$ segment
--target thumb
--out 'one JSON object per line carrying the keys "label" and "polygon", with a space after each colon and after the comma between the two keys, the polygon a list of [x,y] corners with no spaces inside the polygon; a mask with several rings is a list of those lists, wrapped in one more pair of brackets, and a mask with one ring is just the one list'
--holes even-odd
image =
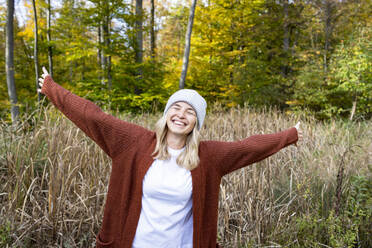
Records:
{"label": "thumb", "polygon": [[298,131],[300,127],[300,122],[298,122],[295,126],[295,127]]}
{"label": "thumb", "polygon": [[49,74],[45,67],[43,65],[42,69],[44,74]]}

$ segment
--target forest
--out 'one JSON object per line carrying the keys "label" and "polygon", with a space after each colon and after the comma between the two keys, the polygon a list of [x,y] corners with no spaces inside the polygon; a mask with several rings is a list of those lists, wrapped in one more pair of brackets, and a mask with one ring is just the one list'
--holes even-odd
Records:
{"label": "forest", "polygon": [[293,126],[300,120],[304,139],[296,146],[290,146],[271,157],[223,177],[219,188],[217,241],[224,248],[292,247],[372,248],[372,0],[362,0],[105,0],[0,0],[0,247],[95,247],[95,239],[101,225],[111,170],[111,159],[91,140],[58,111],[38,90],[38,82],[44,66],[56,82],[75,94],[93,102],[105,111],[119,118],[152,130],[160,116],[170,95],[180,88],[196,89],[208,102],[205,124],[200,133],[203,140],[238,141],[251,135],[278,132]]}
{"label": "forest", "polygon": [[[372,104],[371,13],[372,5],[370,0],[233,0],[206,0],[197,2],[192,30],[189,63],[184,87],[196,89],[211,103],[219,103],[227,108],[247,104],[252,107],[275,106],[288,113],[312,114],[319,119],[339,118],[366,119],[371,118]],[[18,107],[21,113],[27,113],[34,109],[41,98],[36,91],[36,79],[41,73],[41,66],[48,68],[56,81],[76,94],[83,96],[110,110],[131,112],[135,113],[163,108],[167,97],[179,87],[186,33],[191,3],[187,1],[79,1],[73,0],[20,1],[17,11],[23,14],[23,18],[14,18],[14,93],[18,101],[12,103],[7,92],[5,49],[7,10],[5,4],[0,7],[0,106],[1,116],[10,120],[10,109],[12,104]]]}

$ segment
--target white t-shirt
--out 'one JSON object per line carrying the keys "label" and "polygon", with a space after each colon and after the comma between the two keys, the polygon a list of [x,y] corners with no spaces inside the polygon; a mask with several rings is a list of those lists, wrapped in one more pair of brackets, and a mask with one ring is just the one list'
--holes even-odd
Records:
{"label": "white t-shirt", "polygon": [[178,156],[185,148],[177,150],[168,147],[168,151],[172,157],[168,160],[160,160],[156,159],[150,167],[145,176],[143,182],[142,207],[139,221],[132,247],[135,248],[146,248],[150,247],[165,248],[192,248],[193,234],[192,195],[192,181],[191,172],[177,165],[176,160]]}

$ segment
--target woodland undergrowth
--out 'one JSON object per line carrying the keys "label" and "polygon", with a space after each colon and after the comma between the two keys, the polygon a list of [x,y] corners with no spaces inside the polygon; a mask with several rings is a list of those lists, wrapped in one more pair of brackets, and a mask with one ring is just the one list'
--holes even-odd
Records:
{"label": "woodland undergrowth", "polygon": [[[290,146],[269,158],[223,177],[220,188],[218,224],[218,242],[224,247],[372,247],[372,121],[353,122],[338,120],[319,122],[312,118],[284,114],[274,109],[253,110],[248,107],[227,109],[214,106],[208,112],[202,132],[202,140],[236,141],[255,134],[276,132],[293,126],[300,120],[305,139],[296,146]],[[0,123],[0,247],[93,247],[102,219],[111,167],[111,162],[104,152],[68,120],[52,107],[48,107],[21,118],[17,126]],[[113,113],[120,118],[153,129],[160,113],[153,114],[145,113],[136,116],[119,113]]]}

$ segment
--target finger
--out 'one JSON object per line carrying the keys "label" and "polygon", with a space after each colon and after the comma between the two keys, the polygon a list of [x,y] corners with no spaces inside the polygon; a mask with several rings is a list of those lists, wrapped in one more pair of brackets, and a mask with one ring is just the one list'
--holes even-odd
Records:
{"label": "finger", "polygon": [[298,122],[295,126],[296,129],[299,129],[300,125],[300,122]]}
{"label": "finger", "polygon": [[48,75],[49,74],[45,67],[43,65],[42,69],[44,74]]}
{"label": "finger", "polygon": [[43,78],[39,78],[38,81],[42,83],[44,82],[44,79]]}
{"label": "finger", "polygon": [[40,88],[42,88],[43,84],[41,83],[39,83]]}
{"label": "finger", "polygon": [[303,136],[303,132],[299,131],[298,134],[298,139],[301,140],[302,140]]}
{"label": "finger", "polygon": [[37,92],[41,93],[41,89],[38,89]]}

